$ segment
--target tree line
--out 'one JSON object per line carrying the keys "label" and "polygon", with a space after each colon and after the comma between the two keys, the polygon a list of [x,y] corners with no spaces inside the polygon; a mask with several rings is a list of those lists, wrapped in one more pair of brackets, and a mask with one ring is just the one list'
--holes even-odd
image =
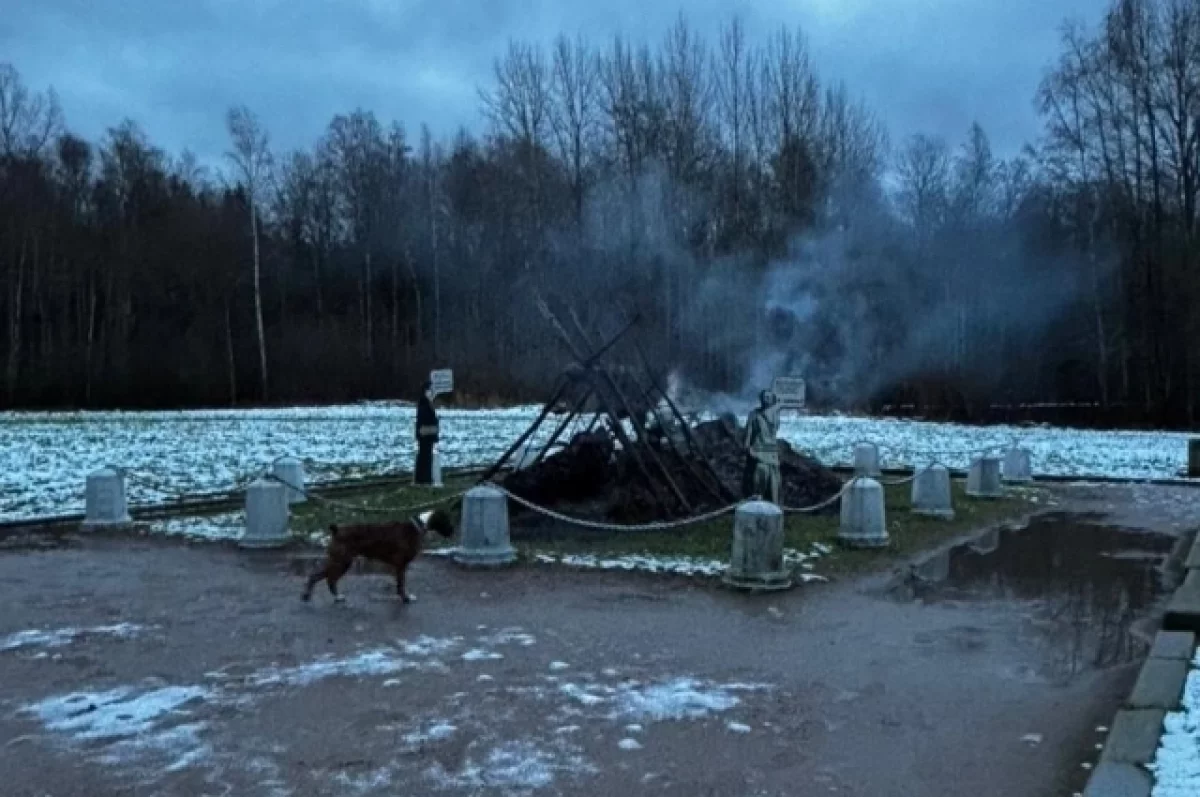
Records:
{"label": "tree line", "polygon": [[653,361],[712,393],[744,391],[764,362],[804,372],[816,400],[848,408],[904,404],[972,419],[997,402],[1083,402],[1128,422],[1190,425],[1200,401],[1194,296],[1200,284],[1193,244],[1200,165],[1200,1],[1116,0],[1099,27],[1064,26],[1061,51],[1036,96],[1043,134],[1014,158],[997,158],[978,124],[956,145],[926,134],[893,143],[879,119],[844,87],[820,76],[801,33],[786,29],[752,42],[737,18],[708,42],[681,17],[659,43],[560,37],[548,45],[512,41],[479,96],[487,133],[440,140],[360,109],[334,117],[313,147],[290,153],[273,149],[267,128],[244,106],[228,111],[228,168],[210,174],[189,153],[167,154],[127,120],[93,143],[69,133],[53,91],[27,88],[13,65],[0,65],[0,396],[7,407],[197,406],[412,397],[430,367],[454,366],[459,390],[479,401],[542,398],[563,362],[563,353],[535,298],[576,311],[580,327],[594,332],[637,313],[639,341]]}

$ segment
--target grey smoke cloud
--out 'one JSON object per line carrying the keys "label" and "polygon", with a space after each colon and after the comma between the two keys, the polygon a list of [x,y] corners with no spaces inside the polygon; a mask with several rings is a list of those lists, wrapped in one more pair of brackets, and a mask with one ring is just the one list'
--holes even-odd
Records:
{"label": "grey smoke cloud", "polygon": [[563,0],[194,0],[183,4],[151,0],[5,0],[0,18],[0,58],[13,62],[33,88],[56,87],[74,130],[93,139],[128,116],[142,124],[153,141],[173,153],[188,147],[206,161],[216,162],[227,147],[222,115],[230,105],[246,103],[259,114],[282,149],[310,146],[332,116],[360,106],[413,128],[425,121],[440,135],[450,135],[461,125],[478,131],[482,125],[475,88],[489,80],[491,64],[510,37],[547,41],[558,33],[583,33],[599,44],[617,33],[657,43],[682,8],[696,28],[715,45],[719,28],[734,12],[743,15],[750,38],[764,37],[783,24],[806,31],[818,67],[828,81],[842,80],[884,119],[897,141],[920,130],[956,139],[976,118],[986,127],[998,154],[1009,155],[1038,132],[1031,99],[1042,71],[1057,51],[1057,27],[1065,16],[1098,20],[1106,0],[811,0],[695,1],[677,5],[614,0],[579,3]]}

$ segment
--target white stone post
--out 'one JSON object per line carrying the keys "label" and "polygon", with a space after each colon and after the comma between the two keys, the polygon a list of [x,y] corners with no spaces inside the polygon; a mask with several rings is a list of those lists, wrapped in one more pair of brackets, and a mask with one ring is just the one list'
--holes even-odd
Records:
{"label": "white stone post", "polygon": [[460,526],[461,530],[460,544],[454,555],[455,561],[464,566],[486,567],[506,565],[516,560],[516,552],[511,545],[507,501],[507,494],[491,485],[479,485],[468,491],[464,496]]}
{"label": "white stone post", "polygon": [[1005,453],[1002,470],[1003,481],[1011,483],[1028,483],[1032,481],[1031,464],[1031,453],[1028,449],[1020,448],[1014,446]]}
{"label": "white stone post", "polygon": [[879,460],[879,450],[876,444],[868,442],[858,443],[854,448],[854,476],[872,478],[877,480],[881,475]]}
{"label": "white stone post", "polygon": [[251,483],[246,489],[245,508],[245,528],[238,547],[250,549],[275,548],[284,546],[291,541],[288,524],[289,512],[287,489],[276,481],[260,478]]}
{"label": "white stone post", "polygon": [[284,487],[289,505],[306,502],[306,494],[305,473],[303,464],[299,459],[292,457],[282,457],[274,462],[272,466],[272,473]]}
{"label": "white stone post", "polygon": [[967,481],[966,494],[974,498],[1000,498],[1003,494],[1000,469],[1001,463],[999,457],[982,456],[974,459],[971,463]]}
{"label": "white stone post", "polygon": [[748,501],[739,505],[735,511],[730,563],[723,580],[728,586],[756,591],[772,591],[793,587],[793,579],[784,564],[784,514],[777,505],[765,501]]}
{"label": "white stone post", "polygon": [[850,547],[863,548],[877,548],[886,547],[889,543],[889,536],[887,532],[884,493],[881,484],[872,478],[856,477],[841,498],[840,521],[838,537],[839,542]]}
{"label": "white stone post", "polygon": [[935,464],[918,472],[912,484],[911,493],[911,510],[914,514],[945,519],[953,519],[955,514],[953,509],[950,474],[947,468],[939,464]]}
{"label": "white stone post", "polygon": [[127,504],[124,475],[113,468],[104,468],[88,475],[86,480],[85,495],[85,519],[82,526],[85,530],[91,530],[123,526],[132,523]]}

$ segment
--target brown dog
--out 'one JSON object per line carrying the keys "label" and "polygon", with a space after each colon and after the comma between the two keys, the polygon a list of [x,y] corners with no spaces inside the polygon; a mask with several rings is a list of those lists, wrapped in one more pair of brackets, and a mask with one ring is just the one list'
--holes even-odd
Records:
{"label": "brown dog", "polygon": [[421,550],[424,532],[431,529],[447,539],[454,534],[454,526],[451,517],[441,509],[430,514],[425,522],[415,516],[408,521],[373,524],[333,525],[329,527],[331,535],[325,564],[321,569],[310,576],[301,599],[308,601],[316,584],[324,579],[335,601],[341,602],[345,598],[337,592],[337,582],[350,568],[356,558],[360,556],[390,565],[395,569],[397,594],[404,603],[411,603],[415,598],[405,590],[406,569]]}

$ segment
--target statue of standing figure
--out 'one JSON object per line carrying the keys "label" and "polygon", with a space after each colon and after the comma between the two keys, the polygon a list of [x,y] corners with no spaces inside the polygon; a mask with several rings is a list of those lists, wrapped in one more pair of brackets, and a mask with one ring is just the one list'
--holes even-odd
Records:
{"label": "statue of standing figure", "polygon": [[422,387],[422,394],[418,402],[416,416],[416,439],[418,448],[414,471],[414,483],[418,485],[430,485],[434,484],[433,471],[433,460],[434,448],[439,438],[439,422],[433,403],[435,396],[431,382],[427,380]]}
{"label": "statue of standing figure", "polygon": [[746,498],[757,497],[779,505],[781,488],[781,472],[777,436],[780,418],[780,406],[777,398],[771,390],[764,390],[760,395],[760,406],[749,414],[743,443],[748,453],[743,478],[743,492]]}

